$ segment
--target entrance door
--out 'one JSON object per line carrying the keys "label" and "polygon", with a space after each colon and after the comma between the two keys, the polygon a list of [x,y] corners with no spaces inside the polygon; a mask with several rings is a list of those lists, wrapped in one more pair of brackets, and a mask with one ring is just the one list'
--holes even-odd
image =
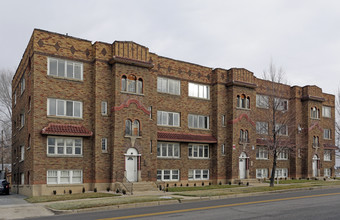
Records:
{"label": "entrance door", "polygon": [[318,175],[318,156],[316,155],[314,155],[312,161],[312,165],[313,177],[317,177]]}
{"label": "entrance door", "polygon": [[242,152],[239,158],[239,175],[240,179],[245,179],[246,177],[246,163],[247,157],[245,153],[243,152]]}
{"label": "entrance door", "polygon": [[137,156],[138,158],[137,150],[133,148],[129,148],[131,149],[128,149],[127,154],[125,154],[125,163],[126,177],[129,182],[136,182],[137,180],[138,173],[137,170]]}

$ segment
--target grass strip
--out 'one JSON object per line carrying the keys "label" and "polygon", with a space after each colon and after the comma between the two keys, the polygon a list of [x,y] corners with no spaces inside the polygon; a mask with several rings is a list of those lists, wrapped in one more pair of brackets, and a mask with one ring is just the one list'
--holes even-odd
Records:
{"label": "grass strip", "polygon": [[48,207],[57,210],[70,210],[81,209],[99,207],[103,207],[108,206],[125,204],[138,203],[169,200],[176,200],[178,199],[173,197],[171,198],[162,198],[159,196],[147,196],[133,197],[127,196],[129,197],[121,197],[117,198],[111,197],[113,198],[107,198],[92,200],[80,201],[76,201],[60,203],[54,203],[47,206]]}
{"label": "grass strip", "polygon": [[40,196],[31,197],[24,199],[28,202],[33,203],[54,202],[56,201],[75,200],[82,199],[97,198],[110,197],[114,197],[119,196],[119,194],[103,193],[82,193],[77,194],[70,194],[60,195]]}
{"label": "grass strip", "polygon": [[206,186],[190,187],[172,187],[168,188],[168,192],[179,192],[192,191],[205,190],[220,189],[233,188],[242,187],[246,187],[242,185],[208,185],[210,186]]}

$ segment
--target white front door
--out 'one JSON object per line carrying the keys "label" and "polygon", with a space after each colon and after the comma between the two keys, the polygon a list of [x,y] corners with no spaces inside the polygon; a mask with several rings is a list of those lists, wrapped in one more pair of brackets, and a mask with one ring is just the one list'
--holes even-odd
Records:
{"label": "white front door", "polygon": [[138,178],[137,160],[139,155],[138,154],[136,149],[132,148],[128,149],[127,154],[125,154],[125,163],[126,177],[129,182],[135,182],[138,180],[137,176]]}
{"label": "white front door", "polygon": [[245,153],[243,152],[242,152],[239,158],[239,175],[240,179],[245,179],[246,177],[246,160],[247,158]]}
{"label": "white front door", "polygon": [[318,159],[317,155],[315,155],[313,156],[312,165],[313,177],[317,177],[318,175],[318,169],[317,162],[318,164]]}

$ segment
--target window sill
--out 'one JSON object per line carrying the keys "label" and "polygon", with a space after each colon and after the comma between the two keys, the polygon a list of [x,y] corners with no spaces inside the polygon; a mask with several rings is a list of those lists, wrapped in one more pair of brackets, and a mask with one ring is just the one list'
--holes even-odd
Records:
{"label": "window sill", "polygon": [[58,157],[67,158],[73,158],[71,157],[76,158],[81,158],[84,156],[82,155],[63,155],[55,154],[57,155],[47,154],[47,157],[56,157],[54,158]]}
{"label": "window sill", "polygon": [[181,97],[181,94],[174,94],[165,92],[157,91],[157,92],[161,94],[174,96]]}
{"label": "window sill", "polygon": [[163,127],[174,128],[182,128],[179,126],[173,126],[165,125],[161,125],[157,124],[157,126]]}
{"label": "window sill", "polygon": [[332,162],[332,160],[324,160],[324,162]]}
{"label": "window sill", "polygon": [[71,186],[69,185],[74,186],[83,186],[83,183],[72,183],[64,184],[66,183],[60,184],[53,183],[53,184],[46,183],[46,186],[49,187],[60,187]]}
{"label": "window sill", "polygon": [[210,158],[200,158],[188,157],[188,159],[199,160],[210,160]]}
{"label": "window sill", "polygon": [[179,160],[182,158],[178,157],[165,157],[157,156],[157,159],[168,159],[175,160]]}
{"label": "window sill", "polygon": [[104,117],[108,117],[108,114],[101,114],[103,118]]}
{"label": "window sill", "polygon": [[27,151],[31,149],[30,147],[27,147],[26,151],[27,149]]}
{"label": "window sill", "polygon": [[141,137],[143,136],[134,136],[126,135],[123,137],[128,138],[129,138],[133,137],[139,139],[143,138]]}
{"label": "window sill", "polygon": [[49,77],[54,79],[63,80],[75,82],[83,83],[83,79],[76,79],[64,77],[55,76],[53,75],[46,75]]}
{"label": "window sill", "polygon": [[206,131],[210,131],[210,129],[209,128],[205,129],[207,128],[197,128],[189,127],[189,129],[202,130]]}
{"label": "window sill", "polygon": [[282,161],[288,161],[288,157],[287,159],[281,159],[277,158],[277,160]]}
{"label": "window sill", "polygon": [[256,158],[256,160],[268,160],[269,162],[269,159],[267,158]]}
{"label": "window sill", "polygon": [[188,181],[207,181],[211,179],[209,179],[188,179]]}
{"label": "window sill", "polygon": [[125,91],[121,91],[122,94],[128,94],[133,95],[144,96],[144,95],[142,92],[141,94],[137,93],[129,92]]}
{"label": "window sill", "polygon": [[79,120],[83,120],[82,116],[81,118],[79,117],[62,116],[57,116],[47,115],[47,118],[64,119]]}
{"label": "window sill", "polygon": [[196,99],[204,101],[210,101],[210,98],[203,98],[191,96],[188,95],[188,98]]}
{"label": "window sill", "polygon": [[248,108],[236,107],[237,110],[243,110],[250,111],[252,109]]}
{"label": "window sill", "polygon": [[103,155],[104,154],[108,154],[108,151],[107,150],[105,151],[102,150]]}
{"label": "window sill", "polygon": [[269,107],[267,107],[255,106],[258,108],[263,109],[267,109],[268,111]]}
{"label": "window sill", "polygon": [[23,159],[18,162],[21,163],[25,160]]}
{"label": "window sill", "polygon": [[320,118],[316,118],[310,117],[310,119],[315,120],[320,120]]}

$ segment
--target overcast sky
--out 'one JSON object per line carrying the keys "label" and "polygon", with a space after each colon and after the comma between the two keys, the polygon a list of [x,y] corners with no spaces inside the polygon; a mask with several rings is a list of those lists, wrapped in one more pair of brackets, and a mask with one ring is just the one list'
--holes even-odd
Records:
{"label": "overcast sky", "polygon": [[34,28],[65,34],[93,41],[100,41],[111,43],[116,40],[124,40],[133,41],[148,47],[150,51],[159,55],[190,62],[214,68],[221,68],[228,69],[234,67],[246,68],[254,73],[256,77],[262,77],[262,72],[269,65],[271,58],[277,66],[281,66],[285,69],[287,81],[292,85],[318,85],[325,92],[335,94],[340,84],[340,1],[318,0],[239,0],[235,1],[193,0],[166,0],[106,1],[71,0],[63,1],[31,0],[27,1],[1,0],[0,17],[0,68],[6,68],[15,69],[19,63]]}

